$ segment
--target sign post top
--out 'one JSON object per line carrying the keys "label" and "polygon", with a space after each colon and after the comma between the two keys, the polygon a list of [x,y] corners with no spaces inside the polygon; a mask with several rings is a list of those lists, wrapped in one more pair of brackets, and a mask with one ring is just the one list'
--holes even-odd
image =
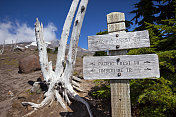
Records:
{"label": "sign post top", "polygon": [[114,12],[107,14],[107,23],[109,24],[110,23],[114,23],[118,22],[125,21],[125,14],[120,12]]}
{"label": "sign post top", "polygon": [[124,13],[117,12],[113,12],[107,15],[108,32],[109,33],[117,32],[121,31],[125,31],[126,30],[125,23],[125,17]]}

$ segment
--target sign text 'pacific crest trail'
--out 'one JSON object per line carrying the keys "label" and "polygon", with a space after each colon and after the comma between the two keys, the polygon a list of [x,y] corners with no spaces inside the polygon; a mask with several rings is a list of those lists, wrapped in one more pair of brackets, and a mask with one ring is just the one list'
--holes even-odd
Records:
{"label": "sign text 'pacific crest trail'", "polygon": [[112,56],[108,56],[90,57],[84,57],[83,64],[83,69],[84,79],[135,79],[152,78],[156,77],[158,78],[160,77],[158,60],[158,56],[155,54],[145,54],[143,55],[126,55]]}

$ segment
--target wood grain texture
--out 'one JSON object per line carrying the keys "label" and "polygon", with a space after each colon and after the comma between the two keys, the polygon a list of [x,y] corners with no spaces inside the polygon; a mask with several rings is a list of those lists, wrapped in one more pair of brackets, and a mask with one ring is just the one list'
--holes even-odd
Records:
{"label": "wood grain texture", "polygon": [[158,56],[155,54],[145,54],[143,55],[126,55],[110,56],[92,57],[84,57],[83,62],[83,74],[85,79],[134,79],[153,78],[158,78],[160,77],[158,60]]}
{"label": "wood grain texture", "polygon": [[130,95],[130,89],[129,80],[111,80],[110,87],[111,85],[111,103],[112,113],[112,117],[131,117],[131,110]]}
{"label": "wood grain texture", "polygon": [[124,13],[117,12],[113,12],[107,15],[108,32],[110,33],[122,31],[125,31],[126,27],[125,26],[125,17]]}
{"label": "wood grain texture", "polygon": [[[130,94],[130,89],[129,80],[110,80],[111,94],[111,103],[112,117],[131,117],[131,111]],[[125,32],[126,27],[125,26],[125,17],[124,13],[117,12],[113,12],[107,15],[108,33],[111,34],[118,34],[120,32]],[[124,55],[127,54],[127,50],[110,50],[109,52],[110,56],[120,55]],[[121,100],[125,100],[126,101],[121,101]],[[119,22],[120,24],[117,23]],[[125,108],[120,108],[123,107]]]}
{"label": "wood grain texture", "polygon": [[74,25],[72,31],[70,42],[68,55],[67,60],[72,63],[73,63],[73,67],[74,67],[76,59],[77,51],[78,44],[81,30],[83,21],[87,7],[88,3],[88,0],[82,0],[80,3],[78,10],[78,14],[77,12],[75,20],[74,23]]}
{"label": "wood grain texture", "polygon": [[150,47],[150,45],[149,34],[147,30],[143,31],[129,32],[120,32],[116,34],[108,35],[101,35],[89,36],[88,39],[88,47],[89,51],[102,51],[111,50],[115,50],[130,49],[135,48]]}
{"label": "wood grain texture", "polygon": [[59,50],[57,54],[56,70],[55,70],[57,75],[60,76],[61,76],[61,75],[63,72],[63,68],[64,68],[63,64],[65,59],[65,55],[67,42],[69,35],[70,30],[73,18],[74,18],[75,13],[77,9],[78,4],[80,0],[73,0],[66,18],[63,28],[60,41],[58,46],[58,50]]}

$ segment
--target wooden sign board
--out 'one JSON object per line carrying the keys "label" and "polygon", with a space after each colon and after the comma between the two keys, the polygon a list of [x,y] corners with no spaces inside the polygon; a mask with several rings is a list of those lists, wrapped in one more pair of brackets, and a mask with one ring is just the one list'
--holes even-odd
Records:
{"label": "wooden sign board", "polygon": [[134,79],[153,78],[159,78],[160,76],[159,68],[158,57],[156,54],[146,54],[142,55],[128,55],[110,56],[101,56],[97,57],[89,56],[83,58],[83,71],[84,79],[90,80],[97,79]]}
{"label": "wooden sign board", "polygon": [[129,32],[121,32],[117,34],[111,34],[113,35],[106,34],[108,35],[102,35],[88,36],[88,50],[91,51],[100,51],[113,50],[117,50],[128,49],[135,48],[150,47],[150,45],[149,34],[147,30],[143,31]]}

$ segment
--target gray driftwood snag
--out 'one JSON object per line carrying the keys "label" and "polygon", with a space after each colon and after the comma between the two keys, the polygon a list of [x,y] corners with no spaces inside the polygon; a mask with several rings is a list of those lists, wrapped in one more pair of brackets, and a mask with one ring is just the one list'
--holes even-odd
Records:
{"label": "gray driftwood snag", "polygon": [[110,56],[88,57],[84,57],[83,64],[83,69],[84,79],[90,79],[88,80],[95,79],[134,79],[153,78],[159,78],[160,76],[159,69],[158,56],[155,54],[145,54],[141,55],[126,55]]}
{"label": "gray driftwood snag", "polygon": [[89,51],[102,51],[111,50],[115,50],[130,49],[135,48],[150,47],[150,45],[149,34],[147,30],[143,31],[129,32],[119,32],[118,34],[106,35],[101,35],[89,36],[88,39],[88,47]]}
{"label": "gray driftwood snag", "polygon": [[[48,91],[44,94],[45,98],[40,104],[36,104],[31,102],[22,102],[23,105],[29,105],[35,109],[31,112],[26,115],[27,116],[31,114],[37,109],[42,107],[53,102],[54,98],[55,99],[60,103],[63,108],[67,110],[66,103],[70,104],[71,102],[69,98],[82,102],[87,108],[90,117],[93,117],[88,103],[78,95],[78,94],[73,88],[74,84],[75,85],[77,86],[77,90],[79,90],[79,85],[74,82],[72,86],[72,77],[73,69],[76,59],[76,53],[77,55],[76,49],[78,45],[79,37],[84,17],[88,2],[88,0],[81,0],[79,6],[75,19],[74,23],[71,37],[70,41],[70,45],[67,59],[65,61],[66,47],[72,21],[78,5],[79,1],[80,0],[73,0],[69,12],[65,21],[65,22],[61,36],[60,42],[58,46],[58,50],[56,66],[55,72],[52,68],[52,64],[51,60],[49,63],[47,54],[46,45],[43,36],[43,25],[42,23],[41,25],[37,18],[37,20],[35,24],[35,34],[37,42],[39,53],[39,59],[41,67],[41,69],[44,79],[45,83],[48,87]],[[63,64],[66,63],[66,66]]]}

